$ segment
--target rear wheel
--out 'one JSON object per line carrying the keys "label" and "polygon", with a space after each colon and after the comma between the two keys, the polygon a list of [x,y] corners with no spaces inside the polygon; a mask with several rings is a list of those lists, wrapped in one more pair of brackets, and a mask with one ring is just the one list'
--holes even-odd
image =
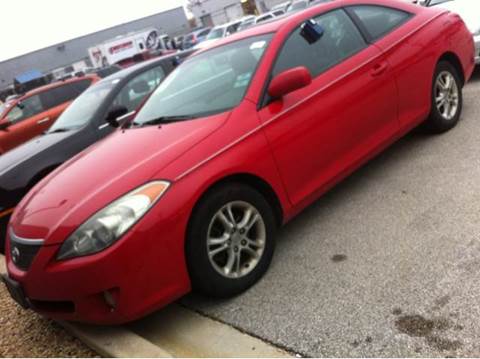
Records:
{"label": "rear wheel", "polygon": [[230,184],[217,188],[208,194],[197,207],[193,215],[187,236],[186,251],[187,263],[192,283],[194,289],[210,296],[223,297],[233,296],[246,290],[258,281],[268,269],[274,252],[275,220],[273,212],[269,204],[261,194],[251,187],[241,184]]}
{"label": "rear wheel", "polygon": [[432,107],[430,115],[425,124],[427,129],[431,132],[436,133],[442,133],[447,131],[456,126],[460,118],[463,106],[462,84],[457,71],[449,62],[441,61],[437,66],[433,81],[431,99],[432,103]]}

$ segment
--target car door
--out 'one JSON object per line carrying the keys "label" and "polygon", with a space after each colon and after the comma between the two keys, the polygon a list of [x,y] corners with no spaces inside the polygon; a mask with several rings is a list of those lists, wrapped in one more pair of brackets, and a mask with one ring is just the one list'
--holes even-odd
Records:
{"label": "car door", "polygon": [[370,42],[382,50],[389,62],[398,87],[399,121],[403,132],[410,129],[426,118],[430,110],[431,89],[434,69],[437,59],[434,51],[427,51],[441,34],[433,31],[427,32],[422,27],[431,20],[428,14],[414,16],[410,13],[400,9],[370,4],[364,5],[347,6],[347,11],[361,23],[365,30]]}
{"label": "car door", "polygon": [[34,137],[39,133],[38,129],[42,124],[44,120],[44,107],[39,95],[37,94],[24,99],[11,108],[9,112],[4,116],[4,121],[10,124],[7,128],[0,130],[0,148],[4,152],[16,147]]}
{"label": "car door", "polygon": [[391,139],[398,132],[396,89],[388,64],[377,47],[368,45],[355,25],[343,9],[336,9],[314,19],[324,30],[323,36],[317,42],[310,44],[301,36],[302,26],[298,27],[287,39],[279,53],[272,72],[272,77],[286,70],[304,65],[312,73],[313,81],[309,86],[286,95],[282,100],[270,101],[259,111],[259,115],[290,198],[294,205],[306,200],[311,196],[315,197],[338,179],[349,172],[370,154]]}

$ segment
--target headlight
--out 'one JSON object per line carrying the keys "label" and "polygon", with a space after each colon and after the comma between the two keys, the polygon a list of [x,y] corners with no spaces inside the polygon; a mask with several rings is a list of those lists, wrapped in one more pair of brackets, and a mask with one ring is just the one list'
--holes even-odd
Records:
{"label": "headlight", "polygon": [[63,243],[57,256],[58,261],[76,257],[89,255],[97,253],[107,248],[113,244],[126,232],[158,201],[168,188],[170,184],[164,181],[156,181],[145,185],[125,195],[98,212],[83,224]]}

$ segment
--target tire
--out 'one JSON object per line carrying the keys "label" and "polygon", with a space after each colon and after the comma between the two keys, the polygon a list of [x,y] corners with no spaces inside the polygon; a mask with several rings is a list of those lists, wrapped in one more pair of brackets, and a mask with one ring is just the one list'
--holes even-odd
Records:
{"label": "tire", "polygon": [[[458,73],[453,65],[446,61],[442,61],[437,64],[432,84],[431,101],[431,112],[425,123],[425,127],[429,132],[438,134],[446,132],[450,130],[456,126],[460,118],[463,107],[462,83]],[[448,89],[440,85],[440,82],[447,85]],[[448,98],[445,100],[439,100],[442,96]],[[446,82],[446,78],[450,79],[450,85]],[[451,106],[449,111],[446,106]]]}
{"label": "tire", "polygon": [[[265,198],[257,191],[249,186],[238,183],[230,183],[214,189],[205,196],[193,212],[187,233],[186,244],[186,259],[193,290],[208,296],[224,298],[233,296],[245,291],[252,286],[265,274],[272,260],[275,244],[276,223],[273,210]],[[234,218],[232,221],[228,211],[229,207]],[[241,226],[246,219],[250,219],[246,226]],[[232,222],[236,223],[235,228],[231,227]],[[254,222],[257,214],[259,219]]]}

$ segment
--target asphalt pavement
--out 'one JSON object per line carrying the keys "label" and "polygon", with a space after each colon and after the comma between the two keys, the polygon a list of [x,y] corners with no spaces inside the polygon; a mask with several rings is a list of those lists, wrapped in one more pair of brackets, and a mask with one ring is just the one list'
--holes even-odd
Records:
{"label": "asphalt pavement", "polygon": [[439,137],[417,133],[410,134],[339,185],[300,215],[280,231],[275,258],[268,273],[254,288],[239,297],[226,301],[210,300],[192,295],[183,300],[184,304],[202,313],[274,344],[305,356],[427,357],[444,356],[480,356],[480,71],[476,71],[474,77],[464,90],[465,103],[462,121],[456,129]]}

